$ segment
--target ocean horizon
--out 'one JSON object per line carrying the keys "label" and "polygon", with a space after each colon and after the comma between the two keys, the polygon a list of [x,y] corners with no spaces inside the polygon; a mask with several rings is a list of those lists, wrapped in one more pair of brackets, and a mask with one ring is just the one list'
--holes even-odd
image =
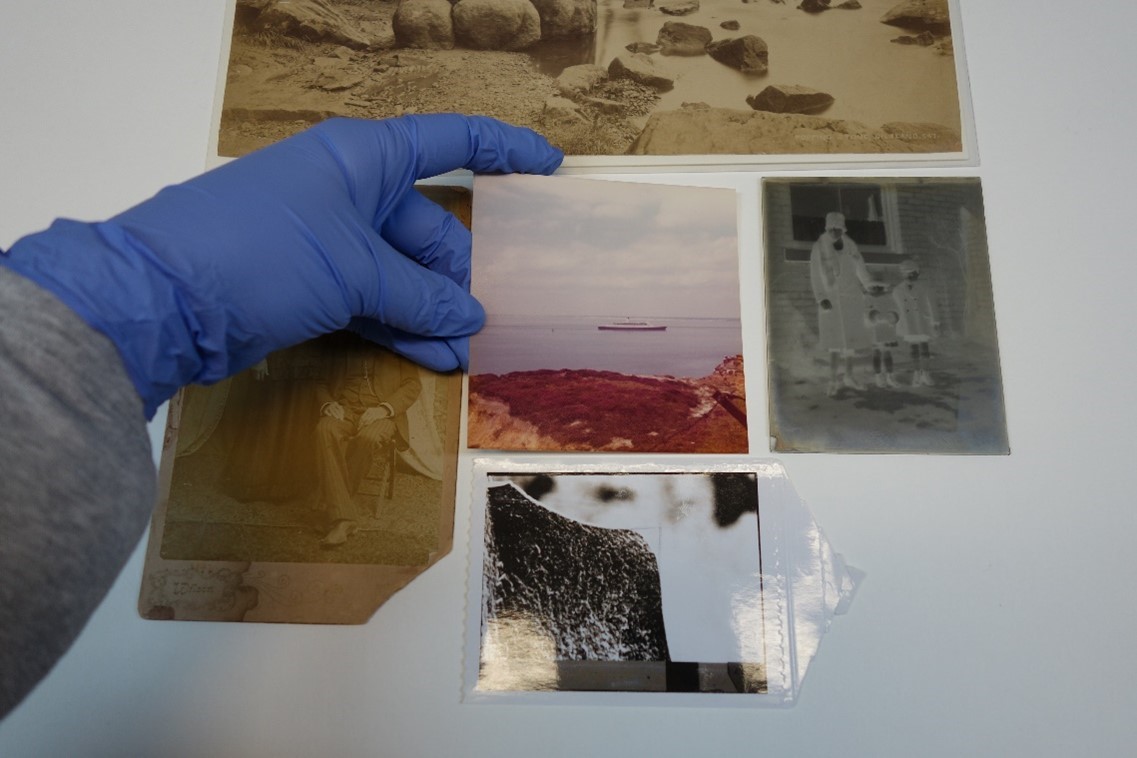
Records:
{"label": "ocean horizon", "polygon": [[[471,339],[470,374],[498,374],[542,370],[587,370],[612,371],[626,374],[698,378],[710,374],[725,358],[743,354],[740,319],[704,318],[683,318],[633,314],[621,315],[530,317],[489,317],[486,326]],[[608,331],[599,329],[599,325],[619,322],[628,318],[668,327],[663,331]]]}

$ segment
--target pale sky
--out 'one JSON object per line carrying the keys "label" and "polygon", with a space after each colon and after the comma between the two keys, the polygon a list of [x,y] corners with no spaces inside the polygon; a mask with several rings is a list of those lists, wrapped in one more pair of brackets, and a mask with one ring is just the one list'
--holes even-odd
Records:
{"label": "pale sky", "polygon": [[734,190],[669,186],[561,177],[509,175],[475,178],[473,197],[473,291],[491,315],[604,315],[739,318],[739,301],[736,199]]}

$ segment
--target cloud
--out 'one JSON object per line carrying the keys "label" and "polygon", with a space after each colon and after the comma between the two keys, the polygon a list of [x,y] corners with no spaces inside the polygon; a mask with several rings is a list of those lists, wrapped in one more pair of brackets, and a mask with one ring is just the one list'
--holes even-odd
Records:
{"label": "cloud", "polygon": [[738,310],[736,193],[724,190],[547,177],[509,176],[478,180],[475,185],[474,252],[474,291],[490,313],[579,314],[626,313],[737,317]]}

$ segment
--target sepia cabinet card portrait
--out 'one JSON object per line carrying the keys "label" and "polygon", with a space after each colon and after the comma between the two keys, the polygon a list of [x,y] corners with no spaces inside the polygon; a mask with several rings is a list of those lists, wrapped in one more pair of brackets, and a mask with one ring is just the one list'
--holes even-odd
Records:
{"label": "sepia cabinet card portrait", "polygon": [[152,527],[140,600],[141,615],[155,619],[362,623],[392,594],[447,553],[451,548],[461,384],[460,374],[435,374],[354,335],[339,333],[270,355],[264,363],[213,386],[184,388],[172,405],[161,470],[162,496]]}
{"label": "sepia cabinet card portrait", "polygon": [[378,118],[445,112],[486,115],[536,130],[567,153],[567,168],[734,167],[767,163],[846,164],[974,163],[976,155],[957,0],[807,0],[741,2],[734,0],[471,0],[447,4],[421,0],[233,0],[226,37],[230,46],[215,118],[217,156],[239,156],[334,116]]}
{"label": "sepia cabinet card portrait", "polygon": [[[266,360],[216,385],[186,387],[171,402],[160,472],[160,496],[150,533],[139,606],[145,618],[361,624],[389,597],[448,553],[452,546],[462,374],[432,372],[349,332],[337,332],[269,355]],[[455,188],[429,187],[422,191],[469,223],[469,192]]]}
{"label": "sepia cabinet card portrait", "polygon": [[1009,452],[981,181],[973,178],[860,179],[766,179],[763,185],[771,449],[782,452],[896,452],[958,454],[1005,454]]}

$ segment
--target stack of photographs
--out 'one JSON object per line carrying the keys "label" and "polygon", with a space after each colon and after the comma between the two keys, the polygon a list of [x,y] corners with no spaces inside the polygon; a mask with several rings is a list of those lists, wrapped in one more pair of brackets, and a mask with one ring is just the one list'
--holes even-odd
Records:
{"label": "stack of photographs", "polygon": [[[781,178],[764,180],[761,195],[765,233],[764,286],[749,295],[766,303],[766,362],[745,361],[742,338],[736,200],[734,191],[579,179],[506,176],[475,179],[473,291],[487,308],[487,326],[472,339],[466,444],[473,449],[565,454],[594,453],[611,462],[620,453],[721,454],[678,472],[645,475],[634,457],[620,456],[621,464],[566,463],[563,455],[529,473],[500,463],[474,482],[466,685],[470,701],[498,702],[532,694],[538,701],[577,702],[582,692],[664,693],[747,694],[750,702],[783,704],[786,687],[769,688],[769,672],[794,670],[797,684],[808,663],[769,643],[769,628],[804,635],[807,613],[770,587],[794,595],[790,576],[837,577],[838,585],[852,584],[846,569],[766,563],[784,511],[804,507],[795,497],[781,502],[740,472],[713,472],[727,453],[750,453],[746,369],[767,370],[770,447],[776,452],[1005,454],[1008,449],[981,188],[978,179]],[[725,502],[747,514],[744,519],[722,514]]]}
{"label": "stack of photographs", "polygon": [[[233,0],[209,160],[233,159],[335,116],[382,118],[445,112],[487,115],[534,129],[567,153],[559,176],[478,177],[468,189],[419,186],[474,229],[472,290],[486,308],[487,326],[471,340],[469,378],[434,374],[344,335],[292,348],[218,387],[188,389],[173,403],[140,605],[146,618],[357,623],[452,548],[455,504],[471,491],[464,698],[467,702],[792,703],[829,620],[849,603],[856,583],[776,463],[749,458],[754,452],[989,455],[1009,453],[982,189],[978,177],[872,174],[978,164],[957,0],[459,0]],[[783,173],[707,187],[577,178],[564,173],[738,171]],[[393,413],[381,432],[365,432],[377,404]],[[462,454],[472,466],[472,482],[457,481]],[[818,175],[828,169],[858,169],[840,179]]]}

